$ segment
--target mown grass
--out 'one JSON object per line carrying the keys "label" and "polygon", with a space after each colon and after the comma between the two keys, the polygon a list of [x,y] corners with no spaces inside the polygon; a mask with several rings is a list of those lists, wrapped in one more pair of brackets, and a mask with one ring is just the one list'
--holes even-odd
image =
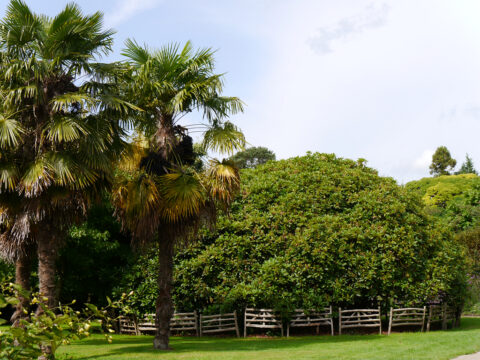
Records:
{"label": "mown grass", "polygon": [[115,360],[138,359],[186,359],[190,360],[217,359],[235,360],[258,359],[264,360],[277,359],[337,359],[380,359],[385,360],[392,359],[424,359],[447,360],[459,355],[480,351],[480,318],[464,318],[460,328],[446,331],[433,331],[428,333],[408,332],[392,334],[391,336],[377,335],[309,336],[283,338],[249,338],[245,339],[205,337],[171,337],[172,351],[160,352],[152,350],[152,336],[135,336],[115,335],[113,344],[107,344],[102,335],[94,335],[89,338],[61,348],[58,352],[60,359],[110,359]]}

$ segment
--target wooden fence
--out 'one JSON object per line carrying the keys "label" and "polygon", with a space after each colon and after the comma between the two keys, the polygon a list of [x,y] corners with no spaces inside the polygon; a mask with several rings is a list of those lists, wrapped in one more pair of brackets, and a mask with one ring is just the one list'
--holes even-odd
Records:
{"label": "wooden fence", "polygon": [[139,335],[136,319],[131,317],[121,316],[119,319],[119,330],[121,334]]}
{"label": "wooden fence", "polygon": [[209,315],[200,314],[200,337],[204,334],[220,333],[223,332],[235,331],[238,338],[240,336],[236,310],[232,313]]}
{"label": "wooden fence", "polygon": [[[424,331],[426,320],[426,331],[430,331],[432,324],[439,323],[445,330],[450,321],[453,328],[457,325],[457,308],[445,304],[441,305],[435,304],[421,308],[390,308],[388,334],[390,334],[393,327],[408,326],[421,326],[421,331]],[[230,313],[198,316],[197,311],[181,313],[175,312],[170,323],[170,331],[175,332],[191,331],[198,335],[220,333],[234,331],[239,338],[240,334],[237,311]],[[380,335],[382,332],[381,314],[380,309],[343,309],[339,308],[339,335],[344,329],[366,327],[378,328]],[[316,327],[318,335],[320,326],[329,326],[332,335],[334,335],[333,316],[332,306],[319,310],[306,311],[297,308],[293,313],[291,320],[286,324],[288,337],[291,328],[310,327]],[[262,309],[246,308],[244,315],[244,327],[243,336],[247,335],[247,328],[270,329],[280,329],[282,337],[284,333],[284,321],[271,309]],[[152,333],[156,331],[154,314],[150,314],[141,319],[123,316],[119,318],[118,324],[120,333],[138,335],[144,333]]]}
{"label": "wooden fence", "polygon": [[294,312],[290,321],[287,325],[287,338],[290,334],[290,328],[305,327],[316,327],[317,335],[319,332],[319,326],[330,326],[332,337],[334,334],[334,330],[332,314],[332,305],[322,311],[312,311],[308,312],[308,316],[302,309],[296,309]]}
{"label": "wooden fence", "polygon": [[193,312],[189,312],[179,313],[175,312],[172,318],[170,325],[170,330],[179,332],[186,331],[195,331],[196,335],[199,336],[198,321],[198,317],[197,310]]}
{"label": "wooden fence", "polygon": [[381,316],[380,307],[377,309],[361,309],[343,310],[339,307],[339,334],[342,335],[342,329],[348,328],[371,327],[378,327],[380,335],[382,330],[381,323]]}
{"label": "wooden fence", "polygon": [[421,330],[423,333],[424,328],[426,313],[426,305],[422,308],[399,308],[395,309],[391,307],[390,310],[390,315],[388,331],[388,335],[390,335],[392,327],[401,326],[421,326]]}
{"label": "wooden fence", "polygon": [[[119,325],[120,333],[127,334],[137,334],[135,335],[153,333],[156,331],[155,320],[155,314],[147,314],[142,320],[136,320],[135,318],[121,317],[119,321]],[[174,313],[170,322],[170,331],[175,332],[190,331],[194,331],[198,337],[198,320],[197,311],[192,312],[180,313]]]}
{"label": "wooden fence", "polygon": [[429,308],[427,321],[426,332],[430,331],[431,325],[435,323],[442,323],[443,325],[443,306],[441,305],[430,305]]}
{"label": "wooden fence", "polygon": [[281,336],[283,336],[283,323],[281,319],[275,315],[274,310],[270,309],[260,309],[246,308],[244,315],[244,337],[246,337],[247,332],[247,328],[275,329],[281,329]]}
{"label": "wooden fence", "polygon": [[443,330],[447,329],[447,325],[450,320],[451,322],[451,328],[454,328],[456,323],[456,311],[455,307],[449,306],[445,303],[443,306],[443,315],[442,328]]}

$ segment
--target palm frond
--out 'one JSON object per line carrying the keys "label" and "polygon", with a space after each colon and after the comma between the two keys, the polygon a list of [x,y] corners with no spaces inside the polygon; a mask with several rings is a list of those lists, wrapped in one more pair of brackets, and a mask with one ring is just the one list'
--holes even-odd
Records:
{"label": "palm frond", "polygon": [[75,118],[71,118],[67,117],[57,116],[54,120],[47,125],[46,132],[46,136],[49,140],[57,142],[69,142],[77,140],[89,133],[87,129],[82,122]]}
{"label": "palm frond", "polygon": [[130,60],[134,62],[138,66],[145,65],[150,58],[150,55],[147,47],[145,46],[143,47],[136,42],[137,41],[128,38],[125,42],[125,48],[121,54],[126,57]]}
{"label": "palm frond", "polygon": [[9,48],[14,47],[19,50],[23,45],[42,38],[43,25],[41,19],[32,13],[26,3],[20,0],[11,0],[9,4],[0,28],[0,36],[5,45]]}
{"label": "palm frond", "polygon": [[0,114],[0,149],[5,149],[11,147],[17,146],[19,144],[21,135],[24,133],[24,129],[19,121],[13,119],[7,114]]}
{"label": "palm frond", "polygon": [[80,104],[88,110],[92,110],[97,102],[95,99],[84,93],[68,93],[60,95],[54,97],[51,101],[52,109],[54,112],[58,112],[62,111],[67,112],[69,111],[71,106],[75,104]]}
{"label": "palm frond", "polygon": [[52,170],[51,166],[46,157],[42,156],[35,160],[35,161],[28,165],[20,181],[21,189],[27,197],[37,196],[46,188],[52,183]]}
{"label": "palm frond", "polygon": [[205,100],[203,108],[204,112],[204,116],[211,122],[215,121],[217,119],[222,119],[229,116],[231,114],[235,114],[240,113],[244,111],[245,105],[241,100],[235,97],[212,96]]}
{"label": "palm frond", "polygon": [[13,191],[15,188],[19,180],[19,173],[18,169],[14,164],[10,163],[11,164],[0,164],[0,192],[1,194],[3,189],[7,191]]}
{"label": "palm frond", "polygon": [[223,124],[216,122],[204,133],[203,145],[205,149],[207,149],[224,154],[233,154],[237,150],[242,150],[245,148],[246,142],[244,135],[235,125],[230,122],[226,122]]}
{"label": "palm frond", "polygon": [[163,210],[164,215],[167,220],[174,223],[199,214],[200,210],[205,202],[204,190],[202,185],[195,173],[180,170],[163,175],[160,180],[163,198],[165,199],[165,206]]}
{"label": "palm frond", "polygon": [[209,190],[211,197],[220,203],[228,206],[233,200],[240,187],[240,179],[239,170],[232,161],[228,160],[219,161],[215,159],[210,161],[209,168],[207,169],[206,176],[207,186]]}

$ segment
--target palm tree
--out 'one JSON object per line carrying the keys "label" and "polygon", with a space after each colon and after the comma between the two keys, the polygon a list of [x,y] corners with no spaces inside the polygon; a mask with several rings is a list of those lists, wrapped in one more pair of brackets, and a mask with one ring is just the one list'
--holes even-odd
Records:
{"label": "palm tree", "polygon": [[125,68],[120,64],[104,64],[97,62],[98,55],[109,53],[112,43],[112,30],[102,30],[103,14],[84,15],[76,4],[68,4],[55,18],[34,14],[22,0],[11,0],[0,26],[0,207],[3,214],[0,219],[3,224],[2,248],[18,250],[27,239],[36,243],[38,259],[39,290],[43,295],[45,304],[51,307],[56,306],[55,257],[66,231],[73,222],[82,218],[90,204],[103,191],[108,190],[113,176],[112,165],[124,146],[124,132],[118,119],[125,117],[136,108],[116,97],[118,81]]}
{"label": "palm tree", "polygon": [[[237,97],[222,97],[223,77],[214,73],[214,58],[211,49],[202,49],[195,52],[189,42],[182,48],[177,45],[170,45],[157,50],[151,50],[128,39],[124,53],[132,70],[125,92],[136,105],[144,110],[134,120],[138,135],[134,143],[134,150],[121,166],[113,197],[117,212],[125,228],[129,229],[137,241],[144,244],[154,239],[158,245],[159,272],[158,277],[158,295],[156,303],[156,335],[154,341],[154,349],[169,349],[169,325],[173,312],[171,290],[174,248],[179,241],[189,239],[202,221],[214,220],[216,208],[228,206],[239,186],[239,173],[231,162],[211,159],[203,172],[194,167],[195,157],[192,139],[189,134],[197,132],[203,134],[203,148],[226,154],[244,148],[245,140],[242,132],[226,119],[229,115],[243,111],[243,104]],[[180,120],[195,109],[203,114],[202,121],[194,125],[179,124]]]}

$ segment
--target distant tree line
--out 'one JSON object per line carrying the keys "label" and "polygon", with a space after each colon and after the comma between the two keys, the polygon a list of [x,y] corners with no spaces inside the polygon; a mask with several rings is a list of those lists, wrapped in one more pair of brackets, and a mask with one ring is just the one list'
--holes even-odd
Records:
{"label": "distant tree line", "polygon": [[[432,157],[432,161],[430,167],[430,174],[434,176],[449,175],[454,174],[453,170],[457,164],[456,160],[452,158],[449,150],[444,146],[439,146],[436,150]],[[466,158],[457,172],[455,172],[456,175],[463,174],[478,174],[474,166],[473,161],[470,156],[466,153]]]}

